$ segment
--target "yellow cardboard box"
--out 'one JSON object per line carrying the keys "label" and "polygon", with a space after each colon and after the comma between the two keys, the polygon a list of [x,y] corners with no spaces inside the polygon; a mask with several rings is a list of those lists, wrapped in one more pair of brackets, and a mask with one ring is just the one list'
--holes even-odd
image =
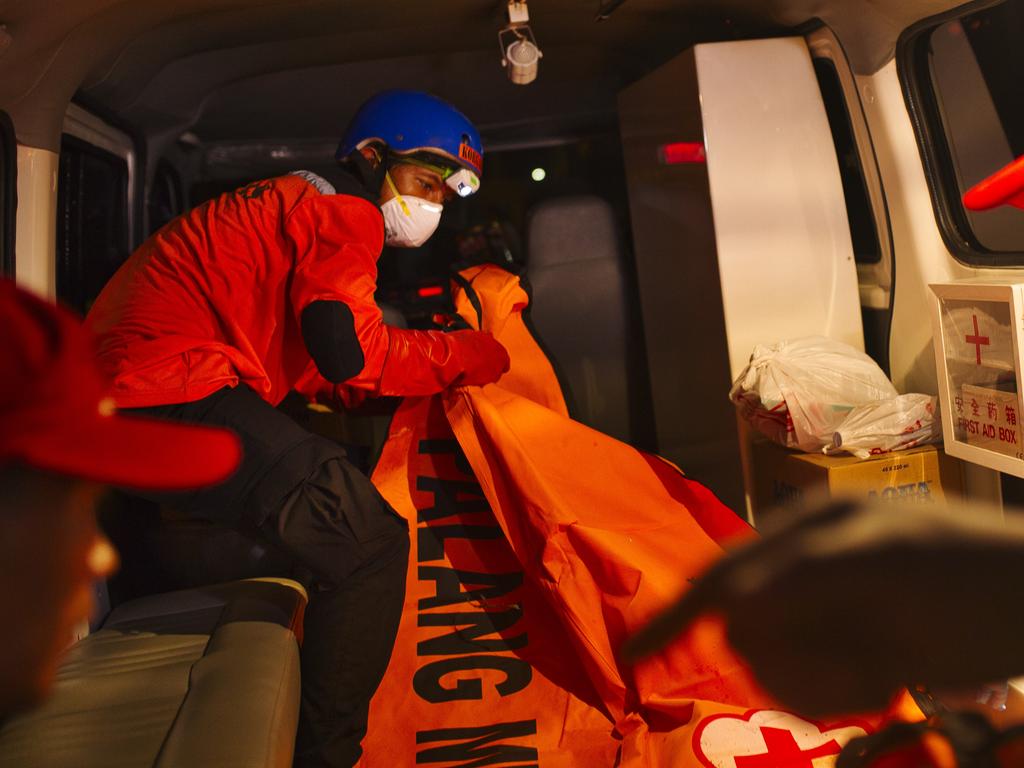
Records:
{"label": "yellow cardboard box", "polygon": [[836,497],[929,504],[962,495],[963,483],[960,461],[948,456],[938,446],[926,446],[877,456],[862,460],[845,454],[831,456],[795,452],[771,442],[758,440],[751,446],[751,455],[754,487],[751,501],[756,522],[761,525],[774,509],[802,510],[826,497]]}

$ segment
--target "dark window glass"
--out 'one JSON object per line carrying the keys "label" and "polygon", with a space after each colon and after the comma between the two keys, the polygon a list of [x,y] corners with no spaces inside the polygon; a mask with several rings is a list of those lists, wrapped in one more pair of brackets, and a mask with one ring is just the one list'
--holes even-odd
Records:
{"label": "dark window glass", "polygon": [[57,286],[58,298],[81,313],[86,313],[108,280],[129,255],[128,200],[128,166],[124,159],[69,136],[65,135],[62,140],[59,170],[57,236]]}
{"label": "dark window glass", "polygon": [[881,262],[881,252],[876,223],[870,202],[861,161],[840,79],[834,63],[827,59],[818,58],[813,61],[836,149],[856,262],[860,264],[875,264]]}
{"label": "dark window glass", "polygon": [[946,206],[948,215],[942,225],[954,229],[952,240],[967,245],[960,257],[980,263],[1024,264],[1024,211],[1008,206],[981,212],[965,210],[961,200],[964,192],[1024,153],[1024,101],[1021,97],[1021,83],[1024,78],[1024,47],[1020,43],[1020,32],[1024,27],[1024,0],[1007,0],[1001,4],[938,25],[923,37],[916,75],[925,92],[922,104],[937,141],[945,145],[936,149],[936,168],[931,180],[940,204]]}
{"label": "dark window glass", "polygon": [[185,210],[180,176],[173,166],[165,162],[161,162],[157,169],[150,192],[148,208],[149,220],[149,234],[154,233]]}
{"label": "dark window glass", "polygon": [[16,143],[12,125],[6,114],[0,111],[0,275],[11,277],[15,276],[15,236],[16,188],[17,165]]}

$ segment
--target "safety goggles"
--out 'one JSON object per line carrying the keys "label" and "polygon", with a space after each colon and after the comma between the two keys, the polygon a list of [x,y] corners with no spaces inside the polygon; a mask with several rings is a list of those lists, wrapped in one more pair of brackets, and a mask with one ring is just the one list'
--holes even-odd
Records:
{"label": "safety goggles", "polygon": [[436,173],[445,181],[446,185],[450,188],[460,197],[467,197],[478,191],[480,186],[480,181],[478,176],[467,168],[453,166],[430,162],[417,155],[396,156],[395,163],[404,163],[421,167]]}

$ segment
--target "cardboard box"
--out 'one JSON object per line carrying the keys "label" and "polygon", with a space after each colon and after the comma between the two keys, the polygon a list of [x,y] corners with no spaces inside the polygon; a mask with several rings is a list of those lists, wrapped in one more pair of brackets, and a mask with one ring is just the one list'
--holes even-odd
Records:
{"label": "cardboard box", "polygon": [[795,452],[771,442],[758,440],[751,446],[751,455],[754,486],[751,500],[755,522],[761,526],[776,509],[801,511],[828,498],[847,498],[932,504],[962,495],[963,484],[960,461],[948,456],[937,446],[927,446],[885,454],[863,460],[847,455],[828,456]]}

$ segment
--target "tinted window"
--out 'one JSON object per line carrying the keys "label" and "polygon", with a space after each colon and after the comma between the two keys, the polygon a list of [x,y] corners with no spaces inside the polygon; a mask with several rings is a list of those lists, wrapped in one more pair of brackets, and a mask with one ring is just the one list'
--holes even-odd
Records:
{"label": "tinted window", "polygon": [[816,58],[814,64],[835,145],[847,210],[855,259],[858,264],[878,264],[881,260],[881,251],[875,219],[870,202],[861,161],[840,79],[834,63],[828,59]]}
{"label": "tinted window", "polygon": [[124,159],[69,136],[62,138],[59,172],[57,237],[57,293],[63,302],[85,314],[108,280],[129,255],[128,198],[128,166]]}
{"label": "tinted window", "polygon": [[1020,43],[1020,29],[1024,29],[1024,0],[1008,0],[1002,4],[939,24],[921,37],[915,75],[922,92],[922,116],[929,124],[934,166],[931,180],[939,206],[946,207],[939,219],[954,242],[962,244],[959,255],[966,260],[981,263],[1024,264],[1024,211],[1005,206],[987,211],[967,211],[960,202],[964,192],[1024,153],[1024,102],[1019,95],[1024,74],[1024,47]]}

